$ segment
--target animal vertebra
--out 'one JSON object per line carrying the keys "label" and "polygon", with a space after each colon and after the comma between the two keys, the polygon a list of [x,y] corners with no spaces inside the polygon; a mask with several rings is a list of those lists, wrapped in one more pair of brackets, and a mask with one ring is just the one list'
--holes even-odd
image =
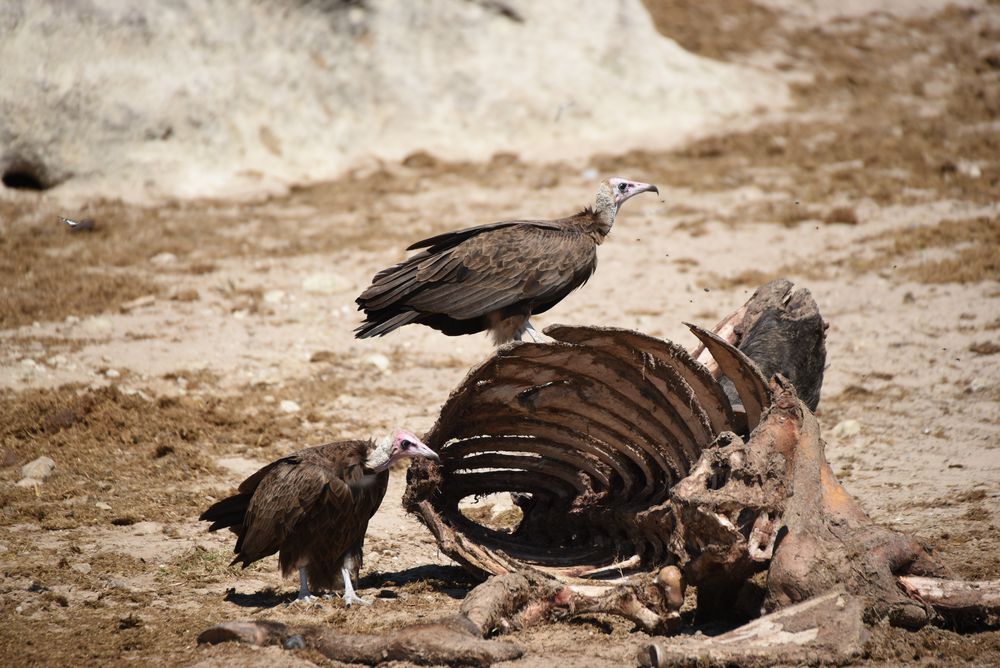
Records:
{"label": "animal vertebra", "polygon": [[334,588],[338,574],[343,578],[345,603],[368,603],[356,595],[351,580],[352,571],[355,579],[361,566],[363,543],[369,520],[381,503],[386,491],[390,466],[394,461],[407,457],[423,457],[438,460],[438,455],[410,432],[400,429],[393,437],[372,441],[344,441],[317,446],[291,454],[264,467],[242,482],[236,494],[213,504],[199,518],[211,523],[210,532],[229,527],[237,536],[233,564],[242,563],[243,567],[277,552],[282,573],[286,576],[297,568],[300,576],[300,599],[310,597],[308,587],[327,589]]}
{"label": "animal vertebra", "polygon": [[442,234],[414,243],[407,250],[424,249],[401,263],[376,273],[372,284],[355,300],[367,318],[356,331],[357,338],[380,336],[409,323],[422,323],[451,336],[489,330],[497,344],[520,338],[526,332],[537,342],[538,337],[529,320],[530,315],[545,312],[587,281],[597,267],[597,248],[608,234],[623,203],[634,195],[649,191],[659,193],[656,186],[612,177],[602,182],[594,205],[570,217],[549,221],[504,221]]}

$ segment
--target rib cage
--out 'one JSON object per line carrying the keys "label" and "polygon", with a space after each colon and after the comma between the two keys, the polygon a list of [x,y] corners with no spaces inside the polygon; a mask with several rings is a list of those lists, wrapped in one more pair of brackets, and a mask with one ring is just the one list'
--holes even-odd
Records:
{"label": "rib cage", "polygon": [[[724,431],[744,431],[755,427],[769,402],[767,385],[756,366],[735,348],[708,331],[689,325],[736,387],[746,415],[736,413],[716,379],[684,349],[672,343],[623,329],[553,326],[545,331],[556,342],[544,344],[515,343],[496,350],[494,356],[472,371],[450,397],[425,441],[441,455],[441,465],[416,461],[410,470],[405,504],[432,530],[444,552],[480,575],[503,573],[526,565],[564,578],[625,572],[614,565],[625,559],[630,566],[652,566],[669,560],[668,538],[674,523],[667,507],[671,487],[687,474],[703,448]],[[462,498],[510,491],[530,496],[520,504],[525,517],[512,533],[490,529],[467,519],[458,508]]]}

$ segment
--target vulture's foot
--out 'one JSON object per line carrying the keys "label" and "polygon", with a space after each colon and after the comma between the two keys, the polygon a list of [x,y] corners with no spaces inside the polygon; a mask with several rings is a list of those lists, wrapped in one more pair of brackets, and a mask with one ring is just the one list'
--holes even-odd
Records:
{"label": "vulture's foot", "polygon": [[523,335],[526,333],[533,343],[553,343],[554,339],[536,330],[530,322],[530,320],[526,320],[523,329],[519,334],[519,338],[523,339]]}
{"label": "vulture's foot", "polygon": [[320,603],[321,599],[315,595],[309,594],[303,595],[301,592],[295,599],[287,604],[289,606],[295,605],[300,606],[311,606]]}
{"label": "vulture's foot", "polygon": [[346,593],[343,595],[343,599],[347,607],[349,607],[353,604],[355,604],[367,606],[372,604],[372,600],[365,599],[352,592],[350,594]]}

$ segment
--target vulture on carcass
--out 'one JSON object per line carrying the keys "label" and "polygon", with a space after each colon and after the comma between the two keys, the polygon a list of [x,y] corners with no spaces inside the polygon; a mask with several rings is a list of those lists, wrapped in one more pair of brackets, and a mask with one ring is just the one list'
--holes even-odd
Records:
{"label": "vulture on carcass", "polygon": [[299,599],[310,599],[309,588],[332,589],[339,574],[343,579],[345,603],[369,603],[357,596],[352,585],[351,573],[356,577],[361,565],[363,542],[369,520],[381,504],[387,488],[390,465],[396,460],[418,456],[438,460],[437,454],[410,432],[400,429],[394,436],[372,441],[344,441],[317,446],[291,454],[264,467],[242,482],[236,494],[213,504],[199,518],[211,523],[210,532],[229,527],[237,536],[234,564],[241,562],[244,568],[254,562],[277,552],[282,575],[287,575],[298,568],[300,579]]}
{"label": "vulture on carcass", "polygon": [[535,342],[540,339],[529,320],[531,315],[547,311],[590,278],[597,266],[597,247],[605,240],[623,203],[638,193],[659,190],[653,185],[612,178],[602,181],[593,206],[567,218],[548,221],[519,220],[499,222],[442,234],[412,244],[407,250],[422,250],[405,261],[377,273],[369,287],[355,300],[367,318],[356,330],[356,338],[379,337],[409,323],[421,323],[451,336],[489,331],[497,345],[529,335]]}

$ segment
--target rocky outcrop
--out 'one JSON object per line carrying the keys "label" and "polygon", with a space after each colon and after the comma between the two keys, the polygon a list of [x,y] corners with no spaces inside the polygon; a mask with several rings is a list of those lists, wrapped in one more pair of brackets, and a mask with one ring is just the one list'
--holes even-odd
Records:
{"label": "rocky outcrop", "polygon": [[758,72],[693,56],[657,32],[640,1],[431,0],[417,4],[382,0],[266,0],[135,2],[128,0],[11,0],[0,5],[0,170],[7,187],[60,187],[59,191],[143,199],[164,196],[232,195],[241,190],[275,190],[294,183],[330,177],[366,159],[398,159],[420,148],[445,158],[483,159],[498,151],[516,152],[528,159],[554,160],[636,145],[668,145],[716,127],[722,119],[785,102],[785,86]]}

